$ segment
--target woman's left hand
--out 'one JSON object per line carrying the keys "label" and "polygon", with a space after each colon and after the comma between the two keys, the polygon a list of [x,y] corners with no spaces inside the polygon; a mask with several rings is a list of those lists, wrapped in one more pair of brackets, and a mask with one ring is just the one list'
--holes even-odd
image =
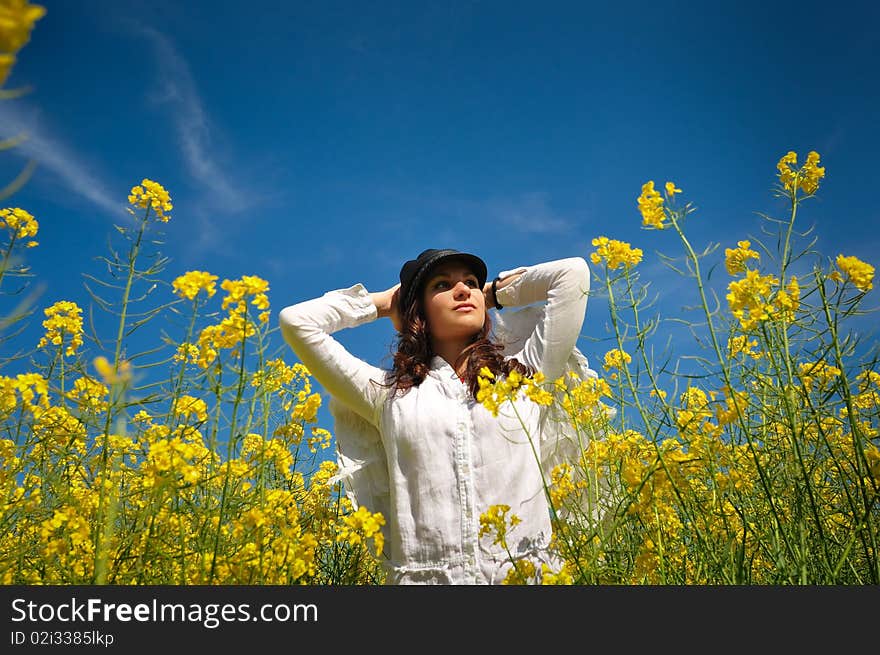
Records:
{"label": "woman's left hand", "polygon": [[492,293],[491,288],[491,280],[484,285],[483,290],[485,305],[486,309],[495,307],[495,300]]}

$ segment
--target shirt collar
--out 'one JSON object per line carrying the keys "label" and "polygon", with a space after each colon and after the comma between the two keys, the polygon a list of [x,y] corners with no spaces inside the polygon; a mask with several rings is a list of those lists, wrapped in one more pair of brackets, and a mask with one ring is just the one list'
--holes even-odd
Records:
{"label": "shirt collar", "polygon": [[452,367],[445,359],[438,355],[434,355],[430,361],[430,371],[435,373],[440,377],[444,379],[451,379],[460,380],[459,376],[457,375]]}

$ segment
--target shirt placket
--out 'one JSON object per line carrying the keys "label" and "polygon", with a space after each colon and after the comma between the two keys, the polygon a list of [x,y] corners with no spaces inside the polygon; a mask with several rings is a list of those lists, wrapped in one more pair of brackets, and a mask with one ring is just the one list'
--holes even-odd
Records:
{"label": "shirt placket", "polygon": [[455,444],[456,452],[456,459],[459,470],[459,495],[461,499],[461,520],[462,542],[464,561],[464,572],[467,583],[476,583],[478,575],[478,537],[475,527],[474,487],[471,452],[472,446],[472,424],[466,396],[466,386],[463,382],[457,385],[456,391],[460,404],[460,411],[457,423]]}

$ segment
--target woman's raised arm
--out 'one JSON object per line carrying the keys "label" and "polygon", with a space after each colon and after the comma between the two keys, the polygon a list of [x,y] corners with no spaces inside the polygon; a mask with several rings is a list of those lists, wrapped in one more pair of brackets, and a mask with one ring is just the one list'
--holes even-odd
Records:
{"label": "woman's raised arm", "polygon": [[[342,329],[355,327],[375,320],[381,315],[376,301],[384,305],[386,292],[371,294],[359,283],[349,288],[329,291],[320,297],[295,304],[281,310],[279,318],[282,335],[311,374],[328,392],[372,424],[378,427],[378,414],[387,391],[382,385],[385,381],[386,372],[349,353],[331,334]],[[390,316],[391,304],[382,309],[382,314]]]}
{"label": "woman's raised arm", "polygon": [[514,355],[518,360],[531,365],[544,374],[548,380],[554,380],[564,373],[568,359],[580,335],[584,320],[590,283],[590,271],[586,260],[581,257],[571,257],[519,268],[505,273],[497,288],[498,301],[504,308],[524,306],[541,301],[546,301],[543,317],[526,340],[521,351]]}

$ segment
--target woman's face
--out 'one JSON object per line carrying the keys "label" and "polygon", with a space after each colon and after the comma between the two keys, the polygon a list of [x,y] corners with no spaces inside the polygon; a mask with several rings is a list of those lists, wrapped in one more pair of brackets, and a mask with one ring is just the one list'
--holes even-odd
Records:
{"label": "woman's face", "polygon": [[477,276],[461,261],[449,260],[438,265],[429,272],[422,299],[425,316],[431,336],[435,340],[459,340],[471,338],[483,328],[485,317],[485,298]]}

